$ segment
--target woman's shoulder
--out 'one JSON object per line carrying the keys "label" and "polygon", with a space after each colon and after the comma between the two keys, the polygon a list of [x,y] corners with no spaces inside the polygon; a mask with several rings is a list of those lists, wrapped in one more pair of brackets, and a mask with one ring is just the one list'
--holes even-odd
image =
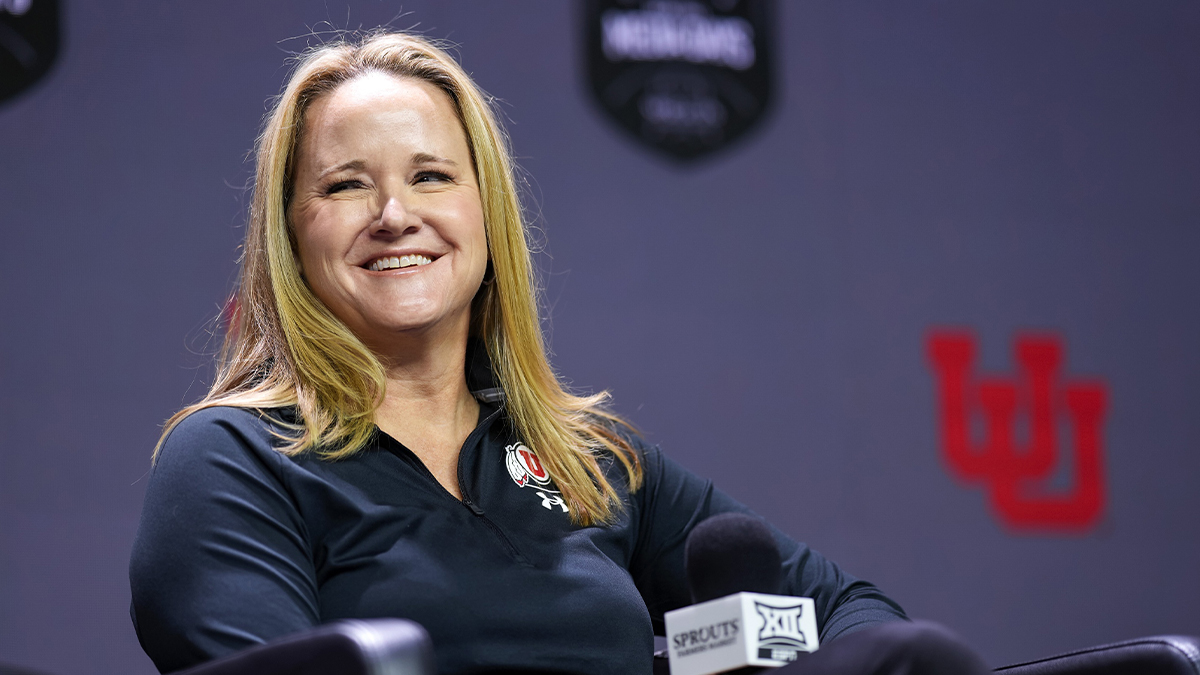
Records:
{"label": "woman's shoulder", "polygon": [[283,438],[294,423],[291,408],[257,409],[228,406],[210,406],[193,411],[177,421],[164,438],[156,458],[156,463],[183,455],[194,461],[202,457],[229,456],[244,456],[248,453],[278,455],[277,449],[283,442]]}
{"label": "woman's shoulder", "polygon": [[189,413],[178,421],[171,430],[171,436],[181,432],[185,434],[200,433],[211,433],[219,429],[258,430],[274,430],[295,425],[294,410],[290,408],[274,408],[266,409],[219,405],[200,408]]}
{"label": "woman's shoulder", "polygon": [[644,496],[647,491],[657,491],[665,485],[678,487],[683,484],[691,484],[703,489],[711,486],[711,482],[694,474],[669,456],[657,443],[646,438],[640,430],[623,422],[606,421],[609,425],[610,432],[622,439],[627,447],[635,454],[642,473],[642,488],[637,491]]}
{"label": "woman's shoulder", "polygon": [[662,456],[662,449],[655,443],[647,440],[642,431],[631,423],[623,419],[605,421],[611,433],[622,440],[642,461],[659,462]]}
{"label": "woman's shoulder", "polygon": [[595,432],[612,440],[618,439],[624,444],[640,452],[644,449],[651,447],[642,435],[641,431],[631,422],[623,417],[601,409],[594,409],[586,412],[587,422]]}
{"label": "woman's shoulder", "polygon": [[[617,448],[608,448],[598,449],[602,464],[610,479],[619,476],[624,480],[628,472],[621,461],[617,461],[617,457],[614,451],[631,453],[633,457],[627,457],[638,467],[637,472],[642,478],[638,482],[643,486],[655,481],[664,469],[664,456],[660,447],[647,439],[638,428],[624,419],[601,415],[593,415],[593,423],[603,429],[603,434],[610,441],[616,441]],[[639,488],[637,492],[643,491]]]}

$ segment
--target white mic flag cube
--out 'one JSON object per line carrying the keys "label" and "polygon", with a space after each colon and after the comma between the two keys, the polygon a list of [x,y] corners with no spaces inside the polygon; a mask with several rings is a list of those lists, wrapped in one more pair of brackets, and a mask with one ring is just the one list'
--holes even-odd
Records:
{"label": "white mic flag cube", "polygon": [[813,599],[807,598],[743,592],[669,612],[665,616],[671,675],[709,675],[748,666],[777,667],[789,664],[797,659],[800,652],[812,652],[818,648],[818,638]]}

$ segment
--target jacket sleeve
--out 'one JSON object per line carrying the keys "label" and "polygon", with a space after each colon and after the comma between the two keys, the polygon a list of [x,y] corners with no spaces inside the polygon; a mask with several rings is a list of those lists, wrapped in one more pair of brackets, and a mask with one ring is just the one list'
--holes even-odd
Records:
{"label": "jacket sleeve", "polygon": [[[730,512],[753,513],[746,507],[714,488],[710,481],[699,478],[664,456],[656,447],[644,450],[645,485],[630,498],[633,505],[631,516],[636,522],[637,538],[630,568],[634,581],[645,599],[657,633],[664,633],[663,613],[691,603],[684,567],[684,547],[688,535],[696,525],[710,516]],[[815,605],[820,640],[827,641],[882,622],[908,619],[902,609],[873,585],[843,572],[839,567],[802,543],[797,543],[772,526],[773,532],[783,560],[784,594],[813,598]]]}
{"label": "jacket sleeve", "polygon": [[271,430],[253,412],[216,408],[197,412],[182,421],[165,441],[152,472],[130,563],[131,613],[141,645],[161,672],[170,672],[317,625],[319,616],[314,567],[303,521],[285,485],[281,465],[287,459],[271,448]]}

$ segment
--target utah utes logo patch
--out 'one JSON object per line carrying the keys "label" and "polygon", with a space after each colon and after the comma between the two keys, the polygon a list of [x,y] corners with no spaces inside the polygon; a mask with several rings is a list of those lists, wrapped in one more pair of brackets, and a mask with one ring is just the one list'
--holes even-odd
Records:
{"label": "utah utes logo patch", "polygon": [[519,487],[523,487],[532,482],[542,486],[550,483],[550,476],[542,466],[535,453],[522,443],[518,442],[514,445],[506,446],[506,465],[510,475]]}
{"label": "utah utes logo patch", "polygon": [[551,479],[549,474],[541,464],[535,453],[523,443],[519,442],[515,444],[506,446],[506,454],[505,463],[510,476],[519,487],[532,486],[536,488],[535,494],[541,498],[543,507],[551,511],[557,505],[564,513],[570,511],[560,493],[551,486]]}

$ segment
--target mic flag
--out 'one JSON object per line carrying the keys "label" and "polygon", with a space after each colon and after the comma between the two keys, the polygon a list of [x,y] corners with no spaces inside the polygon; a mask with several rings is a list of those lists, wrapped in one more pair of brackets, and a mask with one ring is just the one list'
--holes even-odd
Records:
{"label": "mic flag", "polygon": [[800,654],[815,651],[819,646],[813,599],[808,598],[742,592],[666,613],[665,619],[671,675],[711,675],[750,666],[765,667],[780,667],[797,660]]}
{"label": "mic flag", "polygon": [[818,637],[813,600],[782,595],[782,567],[780,555],[770,528],[756,517],[734,513],[715,516],[699,524],[689,536],[685,546],[685,565],[693,599],[699,604],[666,613],[665,617],[671,675],[709,675],[750,666],[779,667],[794,661],[802,654],[818,649]]}

